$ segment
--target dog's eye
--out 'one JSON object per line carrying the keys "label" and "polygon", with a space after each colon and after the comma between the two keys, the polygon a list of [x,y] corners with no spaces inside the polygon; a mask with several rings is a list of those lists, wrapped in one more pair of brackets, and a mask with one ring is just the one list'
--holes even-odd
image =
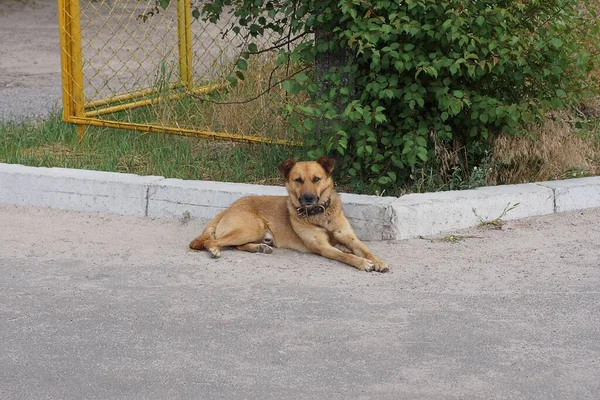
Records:
{"label": "dog's eye", "polygon": [[312,182],[315,183],[319,182],[321,179],[320,177],[313,177]]}
{"label": "dog's eye", "polygon": [[294,179],[294,181],[301,184],[305,182],[304,181],[301,177]]}

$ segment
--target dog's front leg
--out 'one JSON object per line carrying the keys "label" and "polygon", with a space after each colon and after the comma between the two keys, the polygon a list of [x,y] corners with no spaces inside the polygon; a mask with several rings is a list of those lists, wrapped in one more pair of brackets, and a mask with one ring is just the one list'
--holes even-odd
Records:
{"label": "dog's front leg", "polygon": [[327,231],[321,228],[313,227],[305,229],[297,229],[296,231],[306,246],[309,250],[326,258],[340,261],[349,265],[353,266],[358,269],[363,270],[368,272],[373,270],[374,263],[369,259],[352,254],[346,253],[331,245]]}
{"label": "dog's front leg", "polygon": [[374,263],[370,260],[366,258],[357,256],[353,254],[346,253],[332,246],[327,242],[325,243],[320,243],[314,247],[308,246],[313,252],[317,253],[326,258],[340,261],[355,267],[360,270],[363,270],[368,272],[372,271],[374,267]]}
{"label": "dog's front leg", "polygon": [[372,261],[374,266],[373,269],[380,272],[386,272],[390,269],[387,264],[373,255],[365,244],[356,237],[347,219],[341,226],[333,231],[333,238],[350,250],[354,254]]}

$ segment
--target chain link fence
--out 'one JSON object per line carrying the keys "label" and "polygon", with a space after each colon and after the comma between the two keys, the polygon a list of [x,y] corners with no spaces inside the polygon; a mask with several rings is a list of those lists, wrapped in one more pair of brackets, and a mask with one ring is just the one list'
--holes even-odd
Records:
{"label": "chain link fence", "polygon": [[[286,144],[298,144],[291,133],[290,127],[282,117],[281,108],[300,99],[289,96],[281,87],[281,83],[290,72],[290,67],[276,68],[275,54],[267,51],[251,59],[244,81],[231,86],[226,79],[233,74],[245,35],[235,35],[227,29],[231,24],[232,19],[222,18],[218,25],[192,17],[190,0],[172,0],[165,10],[154,0],[58,0],[63,88],[63,120],[77,124],[81,136],[88,125],[229,140]],[[281,37],[267,37],[262,42],[263,49],[267,49]]]}

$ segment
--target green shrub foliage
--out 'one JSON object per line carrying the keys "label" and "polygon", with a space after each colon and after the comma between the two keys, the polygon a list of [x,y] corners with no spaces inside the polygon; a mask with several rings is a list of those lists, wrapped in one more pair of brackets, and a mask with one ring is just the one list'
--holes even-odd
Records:
{"label": "green shrub foliage", "polygon": [[525,123],[533,122],[550,109],[566,107],[597,90],[591,71],[598,66],[598,2],[579,0],[460,1],[322,0],[212,0],[197,7],[194,14],[216,22],[226,10],[231,10],[236,17],[230,29],[249,38],[238,63],[237,77],[242,79],[246,59],[259,51],[253,38],[273,31],[283,36],[278,48],[280,64],[295,62],[307,65],[322,62],[333,54],[342,61],[316,73],[298,73],[283,84],[290,93],[308,92],[308,103],[289,111],[291,120],[309,145],[311,156],[334,152],[341,156],[341,169],[353,186],[378,191],[395,189],[404,183],[414,169],[435,161],[435,146],[463,147],[472,165],[480,161],[493,135],[500,133],[516,134]]}

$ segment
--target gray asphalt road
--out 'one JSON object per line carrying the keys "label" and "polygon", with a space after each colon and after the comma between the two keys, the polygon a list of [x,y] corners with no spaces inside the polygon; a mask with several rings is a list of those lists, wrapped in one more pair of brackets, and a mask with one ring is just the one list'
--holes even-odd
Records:
{"label": "gray asphalt road", "polygon": [[364,273],[320,257],[279,250],[271,255],[227,251],[220,260],[211,260],[206,253],[190,252],[185,246],[201,229],[201,224],[0,206],[0,399],[59,398],[63,399],[268,398],[489,399],[493,398],[596,399],[600,391],[600,209],[512,222],[503,229],[460,232],[466,239],[453,243],[438,238],[368,244],[393,268],[389,274]]}
{"label": "gray asphalt road", "polygon": [[1,0],[0,5],[0,120],[20,120],[30,117],[43,117],[60,108],[61,97],[60,66],[60,52],[58,32],[57,2],[45,0]]}

